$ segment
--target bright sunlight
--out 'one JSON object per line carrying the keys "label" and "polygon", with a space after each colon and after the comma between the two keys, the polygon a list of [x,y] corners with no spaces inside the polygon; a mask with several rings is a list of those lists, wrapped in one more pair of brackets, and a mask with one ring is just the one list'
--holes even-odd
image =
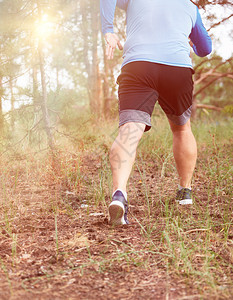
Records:
{"label": "bright sunlight", "polygon": [[42,38],[47,38],[51,33],[53,28],[53,24],[50,22],[49,17],[47,14],[44,14],[41,19],[35,24],[36,28],[35,32],[37,37]]}

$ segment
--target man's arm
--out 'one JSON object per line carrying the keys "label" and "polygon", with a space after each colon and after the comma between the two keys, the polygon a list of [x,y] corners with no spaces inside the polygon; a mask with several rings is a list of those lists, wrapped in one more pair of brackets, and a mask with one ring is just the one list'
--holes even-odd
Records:
{"label": "man's arm", "polygon": [[193,44],[193,49],[196,55],[203,57],[211,53],[212,49],[212,42],[210,37],[203,24],[198,8],[197,9],[197,18],[196,23],[191,32],[190,37],[191,40]]}
{"label": "man's arm", "polygon": [[127,8],[128,0],[100,0],[100,10],[102,29],[105,39],[107,43],[106,52],[107,58],[109,59],[113,58],[113,55],[116,47],[118,46],[118,47],[121,51],[123,48],[120,42],[118,37],[114,32],[114,28],[113,23],[115,11],[116,6],[117,6],[122,9],[126,10]]}
{"label": "man's arm", "polygon": [[113,27],[113,23],[115,11],[116,6],[124,10],[127,10],[128,0],[100,0],[100,10],[101,18],[102,30],[103,34],[110,33],[108,32],[112,33],[114,32]]}
{"label": "man's arm", "polygon": [[104,35],[107,33],[114,33],[113,27],[113,23],[115,11],[117,0],[100,0],[100,13],[101,19],[102,31]]}

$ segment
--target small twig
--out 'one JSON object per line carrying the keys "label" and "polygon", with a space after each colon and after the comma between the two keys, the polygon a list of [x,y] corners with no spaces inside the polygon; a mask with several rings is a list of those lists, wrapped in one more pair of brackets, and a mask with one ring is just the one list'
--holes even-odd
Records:
{"label": "small twig", "polygon": [[187,234],[200,231],[207,231],[211,229],[212,228],[205,229],[200,229],[202,228],[198,229],[193,229],[182,233]]}
{"label": "small twig", "polygon": [[[34,106],[34,104],[30,104],[26,105],[22,106],[24,107],[14,108],[14,112],[17,111],[19,111],[24,110],[24,109],[29,107],[29,108]],[[9,111],[5,113],[3,115],[5,118],[6,116],[11,114],[12,112],[13,111]]]}

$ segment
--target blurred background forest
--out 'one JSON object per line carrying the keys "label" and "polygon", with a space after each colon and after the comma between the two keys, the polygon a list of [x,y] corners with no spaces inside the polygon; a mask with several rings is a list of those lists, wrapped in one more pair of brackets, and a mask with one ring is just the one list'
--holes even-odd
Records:
{"label": "blurred background forest", "polygon": [[[172,153],[172,137],[168,123],[157,105],[152,120],[153,130],[143,136],[128,188],[130,207],[130,225],[119,229],[109,226],[107,210],[112,191],[112,179],[108,151],[117,133],[118,125],[117,79],[122,63],[122,52],[117,49],[113,60],[107,60],[105,54],[105,42],[101,32],[99,0],[0,0],[0,203],[0,300],[35,299],[222,299],[233,299],[233,186],[233,98],[233,0],[205,0],[193,1],[199,6],[203,21],[213,40],[213,51],[209,57],[199,58],[192,53],[195,87],[194,92],[193,131],[198,143],[198,158],[194,179],[194,206],[186,208],[175,205],[174,191],[177,187],[178,178],[175,172],[175,164]],[[125,42],[125,12],[116,9],[115,29],[121,40]]]}
{"label": "blurred background forest", "polygon": [[[41,147],[41,142],[46,135],[50,149],[56,148],[56,136],[77,131],[85,116],[88,120],[92,119],[97,125],[106,120],[117,120],[117,86],[115,82],[122,62],[121,52],[117,51],[114,60],[107,61],[105,55],[105,44],[101,31],[98,0],[1,0],[0,5],[0,117],[1,147],[3,151],[22,141],[30,145]],[[213,38],[214,52],[207,58],[201,59],[193,55],[195,90],[194,95],[195,103],[193,118],[200,118],[204,115],[220,115],[226,118],[232,117],[233,107],[232,97],[233,91],[233,55],[230,50],[226,58],[218,49],[222,48],[221,32],[228,34],[228,43],[224,46],[229,48],[233,41],[232,20],[233,2],[224,0],[196,1],[200,9],[206,27]],[[125,15],[124,11],[116,10],[115,29],[123,42],[125,39]]]}

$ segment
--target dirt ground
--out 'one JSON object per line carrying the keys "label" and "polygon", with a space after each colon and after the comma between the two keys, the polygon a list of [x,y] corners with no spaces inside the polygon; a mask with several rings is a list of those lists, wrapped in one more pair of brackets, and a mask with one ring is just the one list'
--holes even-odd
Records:
{"label": "dirt ground", "polygon": [[[226,299],[226,297],[212,293],[210,286],[202,286],[202,291],[194,285],[190,279],[170,269],[166,263],[170,257],[161,259],[161,255],[165,252],[165,246],[161,244],[161,235],[166,223],[166,217],[158,206],[152,215],[159,220],[157,227],[149,238],[143,231],[140,220],[143,220],[143,226],[151,225],[151,220],[145,221],[145,197],[140,172],[136,169],[129,189],[130,201],[130,226],[113,227],[108,224],[107,205],[110,199],[108,194],[104,196],[105,202],[98,202],[98,191],[92,198],[91,194],[94,190],[92,184],[98,185],[100,171],[102,167],[98,158],[89,155],[82,160],[81,177],[84,184],[79,182],[75,185],[70,185],[69,180],[63,180],[64,174],[57,176],[44,164],[38,167],[38,162],[34,161],[29,164],[23,160],[14,161],[1,176],[1,209],[0,258],[1,267],[0,278],[0,299],[106,299]],[[156,185],[160,180],[160,172],[156,172],[156,166],[152,166],[148,163],[146,167],[146,182],[149,188],[156,190]],[[164,185],[167,181],[167,193],[164,197],[173,197],[174,186],[169,184],[172,175],[168,172],[164,178]],[[191,212],[186,208],[176,208],[182,211],[185,216]],[[153,245],[158,245],[157,250],[149,250],[153,239]],[[196,178],[197,186],[201,185],[202,178]],[[207,191],[202,191],[204,200],[207,195]],[[194,236],[199,236],[201,232],[194,232]],[[198,212],[192,210],[193,215]]]}

